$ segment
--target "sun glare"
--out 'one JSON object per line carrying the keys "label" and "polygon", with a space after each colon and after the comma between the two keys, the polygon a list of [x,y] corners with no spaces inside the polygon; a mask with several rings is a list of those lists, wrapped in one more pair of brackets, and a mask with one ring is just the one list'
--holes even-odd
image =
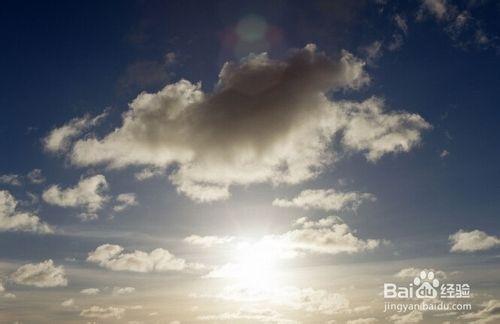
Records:
{"label": "sun glare", "polygon": [[259,242],[257,243],[240,243],[236,249],[235,262],[236,260],[234,277],[239,283],[248,287],[259,288],[265,289],[270,287],[276,282],[277,276],[277,264],[278,254],[274,246],[267,242]]}

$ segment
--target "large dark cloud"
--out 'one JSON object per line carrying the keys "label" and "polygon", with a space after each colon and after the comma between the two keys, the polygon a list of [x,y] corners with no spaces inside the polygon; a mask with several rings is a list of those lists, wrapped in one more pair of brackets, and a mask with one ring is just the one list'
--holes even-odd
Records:
{"label": "large dark cloud", "polygon": [[365,63],[344,51],[334,58],[317,51],[315,45],[311,44],[300,50],[296,50],[285,60],[272,60],[265,54],[251,55],[238,63],[229,62],[224,65],[219,75],[219,81],[212,93],[203,93],[200,83],[194,84],[185,80],[170,84],[157,93],[141,93],[131,104],[124,116],[122,125],[101,139],[93,137],[79,140],[72,146],[71,159],[75,165],[86,166],[101,164],[114,168],[136,165],[155,167],[176,166],[170,177],[179,191],[198,201],[209,201],[228,198],[230,185],[268,182],[279,183],[296,183],[312,178],[335,160],[337,152],[331,149],[331,141],[339,136],[344,150],[364,152],[369,160],[376,160],[386,153],[408,151],[420,141],[421,131],[430,127],[420,116],[403,112],[386,113],[382,99],[373,98],[360,102],[334,102],[325,94],[346,89],[357,89],[369,83],[369,77],[364,70]]}

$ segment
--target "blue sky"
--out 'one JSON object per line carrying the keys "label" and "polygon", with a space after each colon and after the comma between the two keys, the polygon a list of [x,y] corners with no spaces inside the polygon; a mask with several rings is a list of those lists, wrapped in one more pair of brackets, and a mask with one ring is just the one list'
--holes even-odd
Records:
{"label": "blue sky", "polygon": [[[47,323],[125,322],[164,323],[324,323],[356,321],[360,323],[469,323],[492,323],[498,320],[498,278],[500,152],[498,148],[499,5],[493,1],[460,1],[426,0],[402,4],[395,1],[169,1],[142,1],[66,3],[8,3],[0,15],[2,85],[0,135],[0,281],[0,322]],[[441,314],[431,312],[383,313],[382,285],[389,280],[402,280],[425,269],[440,275],[440,280],[471,283],[473,310]],[[240,295],[251,288],[256,300]]]}

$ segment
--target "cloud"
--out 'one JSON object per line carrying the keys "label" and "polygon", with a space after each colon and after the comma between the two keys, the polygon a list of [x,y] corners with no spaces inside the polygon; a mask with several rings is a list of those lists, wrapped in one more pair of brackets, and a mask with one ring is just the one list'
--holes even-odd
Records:
{"label": "cloud", "polygon": [[138,205],[137,199],[136,198],[136,194],[132,193],[122,193],[117,196],[115,200],[119,204],[116,204],[112,209],[116,212],[120,212],[125,210],[132,206],[134,206]]}
{"label": "cloud", "polygon": [[449,241],[452,246],[450,250],[452,252],[470,252],[481,251],[491,249],[500,245],[500,238],[495,236],[491,236],[480,230],[475,230],[467,232],[463,230],[459,230],[458,232],[449,236]]}
{"label": "cloud", "polygon": [[402,16],[398,14],[397,13],[394,17],[394,22],[399,29],[405,34],[409,33],[408,32],[408,25],[406,19]]}
{"label": "cloud", "polygon": [[73,298],[69,298],[71,299],[68,299],[62,302],[61,305],[63,307],[70,307],[74,306],[75,303]]}
{"label": "cloud", "polygon": [[277,296],[279,304],[287,306],[297,310],[303,310],[307,312],[319,313],[327,315],[331,315],[346,309],[349,307],[349,302],[345,296],[341,294],[328,292],[328,291],[320,289],[288,287],[280,291],[281,296]]}
{"label": "cloud", "polygon": [[169,52],[165,54],[165,63],[169,65],[175,64],[177,61],[177,56],[175,52]]}
{"label": "cloud", "polygon": [[368,64],[373,65],[374,65],[377,60],[381,57],[383,53],[382,46],[382,42],[380,41],[374,41],[374,42],[367,46],[361,49],[364,54],[365,57]]}
{"label": "cloud", "polygon": [[135,289],[134,287],[114,287],[113,290],[113,294],[116,295],[123,295],[132,293],[136,290]]}
{"label": "cloud", "polygon": [[232,312],[228,312],[212,315],[202,315],[197,317],[197,320],[204,321],[226,321],[245,320],[255,322],[271,323],[280,324],[298,324],[298,322],[296,321],[284,318],[282,314],[276,311],[270,309],[264,308],[256,309],[258,308],[240,308],[239,310]]}
{"label": "cloud", "polygon": [[[0,184],[3,184],[15,186],[22,186],[24,176],[16,174],[7,174],[3,175],[0,175]],[[44,183],[45,179],[40,169],[33,169],[33,170],[29,172],[26,176],[31,183],[35,184],[39,184]]]}
{"label": "cloud", "polygon": [[0,184],[5,184],[15,186],[20,186],[22,185],[21,178],[19,175],[15,174],[7,174],[3,175],[0,175]]}
{"label": "cloud", "polygon": [[216,294],[212,295],[195,295],[192,297],[203,298],[212,298],[243,303],[249,302],[271,304],[278,306],[284,306],[294,310],[299,310],[311,313],[330,315],[348,310],[349,306],[349,301],[343,294],[329,292],[321,289],[305,288],[301,288],[290,286],[280,287],[276,287],[272,285],[264,286],[260,286],[236,284],[237,285],[226,286]]}
{"label": "cloud", "polygon": [[7,293],[2,281],[1,279],[0,282],[0,297],[6,298],[9,299],[13,299],[17,297],[13,294],[8,292]]}
{"label": "cloud", "polygon": [[93,137],[77,140],[69,156],[73,164],[79,166],[104,164],[112,168],[122,168],[130,165],[161,168],[173,167],[169,177],[179,192],[198,202],[227,199],[230,195],[229,186],[262,183],[289,184],[298,183],[315,177],[338,157],[340,152],[332,149],[332,141],[340,136],[342,146],[339,150],[364,153],[370,161],[375,161],[387,153],[407,152],[421,141],[421,132],[430,126],[420,116],[403,112],[386,112],[382,99],[372,98],[362,102],[332,101],[326,93],[348,89],[358,89],[370,81],[364,70],[365,63],[344,50],[336,59],[316,51],[316,45],[310,44],[304,48],[294,51],[287,60],[271,60],[266,54],[251,55],[239,63],[228,62],[222,68],[216,88],[213,93],[203,93],[200,84],[184,80],[168,85],[157,93],[142,93],[130,103],[130,109],[124,114],[122,125],[102,138]]}
{"label": "cloud", "polygon": [[[484,24],[481,20],[471,16],[469,9],[473,6],[466,6],[462,9],[459,8],[460,4],[459,2],[452,3],[451,1],[441,0],[422,0],[422,3],[417,14],[417,20],[422,20],[428,14],[438,21],[443,26],[445,31],[456,46],[466,49],[472,46],[480,49],[489,48],[493,43],[493,39],[488,36],[482,28]],[[475,5],[481,5],[479,3]]]}
{"label": "cloud", "polygon": [[499,322],[500,318],[500,300],[490,300],[480,305],[484,308],[474,313],[469,313],[459,316],[460,319],[473,320],[473,321],[469,323],[480,324]]}
{"label": "cloud", "polygon": [[450,154],[448,150],[442,150],[440,154],[439,155],[441,159],[447,158],[446,157]]}
{"label": "cloud", "polygon": [[360,318],[358,319],[350,320],[345,323],[347,324],[373,324],[378,322],[378,319],[374,318]]}
{"label": "cloud", "polygon": [[345,101],[340,103],[349,113],[349,123],[345,126],[344,133],[342,140],[345,146],[357,151],[365,152],[366,158],[371,161],[376,161],[386,154],[396,152],[407,152],[420,142],[422,130],[429,129],[430,125],[421,117],[415,114],[401,113],[383,113],[384,102],[378,98],[373,97],[361,103],[357,103]]}
{"label": "cloud", "polygon": [[90,308],[82,310],[80,314],[81,317],[92,318],[106,319],[110,318],[121,319],[123,316],[125,312],[125,308],[117,307],[109,307],[91,306]]}
{"label": "cloud", "polygon": [[254,272],[265,271],[265,269],[254,269],[255,265],[251,263],[255,258],[257,263],[263,263],[270,267],[273,262],[280,258],[284,259],[288,259],[311,254],[328,254],[333,255],[341,253],[345,253],[352,254],[372,250],[386,242],[372,239],[366,240],[361,239],[355,236],[353,231],[338,217],[329,217],[321,219],[317,221],[311,221],[304,217],[296,222],[296,229],[291,230],[282,234],[268,235],[255,242],[240,242],[236,247],[241,250],[237,254],[242,256],[242,259],[212,268],[204,277],[207,278],[238,278],[247,276],[250,269]]}
{"label": "cloud", "polygon": [[375,199],[374,195],[368,193],[350,192],[338,192],[333,189],[323,190],[325,189],[320,189],[312,190],[311,189],[300,192],[298,196],[290,200],[284,199],[275,199],[272,204],[278,207],[298,207],[306,210],[313,209],[317,209],[327,211],[338,211],[347,208],[355,210],[360,206],[363,201],[374,201]]}
{"label": "cloud", "polygon": [[28,173],[27,176],[31,183],[36,184],[40,184],[44,182],[46,180],[42,173],[42,170],[40,169],[34,169]]}
{"label": "cloud", "polygon": [[96,212],[100,210],[109,199],[104,193],[108,188],[108,184],[105,177],[102,175],[95,175],[90,177],[81,179],[76,186],[70,188],[62,189],[57,185],[53,185],[43,192],[42,199],[49,204],[63,207],[82,208],[86,211],[81,214],[81,218],[85,220],[90,219],[94,219],[98,217]]}
{"label": "cloud", "polygon": [[440,20],[445,19],[447,18],[450,13],[451,7],[449,7],[446,0],[422,0],[421,9],[422,11],[426,11],[431,14],[436,18]]}
{"label": "cloud", "polygon": [[67,286],[68,281],[66,277],[65,271],[63,266],[55,266],[52,260],[51,259],[35,264],[26,264],[20,267],[10,276],[13,281],[18,284],[39,287],[39,288],[50,287]]}
{"label": "cloud", "polygon": [[118,245],[105,244],[98,247],[93,251],[88,254],[87,262],[95,263],[102,267],[115,271],[148,272],[176,271],[191,270],[199,270],[200,265],[188,263],[183,259],[176,257],[167,250],[160,248],[155,249],[149,253],[137,250],[130,253],[124,253],[124,248]]}
{"label": "cloud", "polygon": [[100,293],[100,289],[96,288],[88,288],[81,290],[80,293],[86,295],[96,295]]}
{"label": "cloud", "polygon": [[100,115],[93,117],[86,115],[80,118],[74,118],[62,126],[54,129],[42,140],[45,150],[52,153],[59,153],[67,151],[74,139],[89,129],[99,124],[103,119],[107,117],[107,110]]}
{"label": "cloud", "polygon": [[234,237],[230,236],[225,236],[221,237],[217,236],[205,236],[191,235],[185,238],[184,237],[184,241],[190,244],[195,245],[199,245],[206,248],[213,247],[211,246],[216,245],[228,243],[234,240]]}
{"label": "cloud", "polygon": [[0,232],[5,231],[16,231],[33,232],[43,234],[53,233],[52,228],[44,222],[42,222],[38,216],[32,213],[18,210],[17,208],[18,202],[7,190],[0,190]]}
{"label": "cloud", "polygon": [[280,250],[282,255],[286,257],[292,257],[306,253],[319,254],[330,254],[349,253],[347,254],[357,253],[374,249],[380,245],[382,241],[373,239],[365,240],[361,239],[354,235],[354,232],[338,217],[331,216],[314,221],[309,220],[307,217],[300,218],[296,223],[297,228],[280,235],[271,235],[263,238],[263,242],[267,241],[276,246]]}
{"label": "cloud", "polygon": [[400,33],[395,33],[392,35],[392,39],[391,41],[387,46],[388,50],[390,51],[394,51],[398,50],[403,46],[404,42],[404,38],[402,34]]}
{"label": "cloud", "polygon": [[125,72],[120,77],[118,81],[118,86],[119,90],[124,91],[140,88],[148,88],[157,86],[166,82],[173,76],[173,73],[169,71],[169,67],[176,63],[177,58],[175,52],[168,52],[164,57],[164,61],[158,60],[143,60],[134,62],[126,67]]}
{"label": "cloud", "polygon": [[390,42],[387,44],[387,49],[390,51],[395,51],[400,49],[403,45],[404,44],[405,38],[408,33],[408,25],[407,23],[406,18],[399,14],[397,14],[393,16],[393,22],[397,28],[397,30],[392,34],[392,38]]}
{"label": "cloud", "polygon": [[134,176],[138,181],[142,181],[163,175],[164,175],[165,171],[161,168],[145,168],[139,172],[135,173]]}
{"label": "cloud", "polygon": [[394,324],[401,324],[418,323],[422,321],[423,319],[423,313],[417,310],[414,310],[409,313],[405,314],[394,314],[388,318],[394,322]]}
{"label": "cloud", "polygon": [[294,225],[295,228],[287,232],[281,234],[267,235],[254,242],[241,242],[236,246],[239,250],[238,255],[244,256],[243,260],[233,263],[228,263],[224,265],[215,267],[204,277],[209,278],[216,278],[237,277],[248,272],[248,268],[252,266],[247,263],[255,258],[262,262],[269,262],[276,261],[277,258],[287,259],[310,254],[328,254],[333,255],[341,253],[346,253],[350,254],[373,250],[383,244],[387,244],[388,241],[371,239],[365,240],[358,238],[352,230],[339,217],[331,216],[314,221],[304,217],[297,220]]}
{"label": "cloud", "polygon": [[395,274],[396,277],[401,278],[410,278],[412,279],[418,276],[419,276],[422,271],[428,272],[431,271],[434,273],[437,278],[442,279],[446,279],[447,275],[444,271],[431,269],[424,268],[424,269],[409,267],[410,268],[405,268],[400,270],[399,272]]}

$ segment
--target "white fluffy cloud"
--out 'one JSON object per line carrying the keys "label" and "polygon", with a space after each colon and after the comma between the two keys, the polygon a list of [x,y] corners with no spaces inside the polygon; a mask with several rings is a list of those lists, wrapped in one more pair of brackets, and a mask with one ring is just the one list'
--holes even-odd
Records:
{"label": "white fluffy cloud", "polygon": [[114,287],[113,290],[113,294],[116,295],[122,295],[129,294],[135,292],[135,288],[133,287]]}
{"label": "white fluffy cloud", "polygon": [[473,313],[468,313],[460,316],[459,318],[472,321],[469,323],[480,324],[493,323],[497,323],[500,319],[500,300],[489,300],[481,305],[483,308]]}
{"label": "white fluffy cloud", "polygon": [[452,244],[450,251],[453,252],[470,252],[487,250],[495,247],[500,246],[500,238],[495,236],[491,236],[480,230],[466,231],[460,230],[457,232],[449,236],[450,244]]}
{"label": "white fluffy cloud", "polygon": [[61,304],[62,307],[70,307],[74,306],[75,302],[73,298],[69,298],[71,299],[64,300]]}
{"label": "white fluffy cloud", "polygon": [[272,202],[274,206],[283,207],[296,207],[306,209],[318,209],[326,211],[338,211],[346,208],[357,209],[363,201],[374,201],[375,199],[374,195],[368,193],[350,192],[339,192],[332,189],[325,190],[321,189],[315,190],[305,190],[300,192],[298,196],[290,200],[286,199],[276,199]]}
{"label": "white fluffy cloud", "polygon": [[133,193],[122,193],[117,196],[115,200],[116,200],[117,204],[112,209],[116,212],[120,212],[125,210],[132,206],[134,206],[138,205],[137,199],[135,194]]}
{"label": "white fluffy cloud", "polygon": [[100,293],[100,289],[96,288],[88,288],[81,290],[80,293],[86,295],[96,295]]}
{"label": "white fluffy cloud", "polygon": [[108,319],[109,318],[121,319],[125,313],[125,308],[119,307],[104,307],[96,306],[94,305],[87,309],[82,310],[80,314],[80,316],[88,318]]}
{"label": "white fluffy cloud", "polygon": [[199,269],[200,265],[187,263],[184,259],[178,258],[165,249],[158,248],[150,252],[145,252],[137,250],[130,253],[124,253],[124,248],[118,245],[105,244],[98,247],[93,251],[88,254],[87,261],[98,264],[100,266],[115,271],[150,272],[175,271],[192,270]]}
{"label": "white fluffy cloud", "polygon": [[22,185],[21,178],[19,175],[15,174],[7,174],[3,175],[0,175],[0,184],[6,184],[16,186],[20,186]]}
{"label": "white fluffy cloud", "polygon": [[305,217],[298,219],[295,225],[297,228],[280,235],[273,235],[265,237],[263,241],[268,241],[275,245],[280,249],[283,256],[291,257],[305,253],[320,254],[356,253],[376,249],[381,243],[381,241],[372,239],[365,240],[358,238],[352,230],[338,217],[333,216],[313,221]]}
{"label": "white fluffy cloud", "polygon": [[208,248],[209,247],[216,245],[228,243],[234,240],[234,236],[207,236],[191,235],[185,238],[184,237],[184,241],[188,243],[193,245],[197,245]]}
{"label": "white fluffy cloud", "polygon": [[73,164],[80,166],[103,164],[116,168],[132,165],[161,168],[175,166],[169,177],[180,192],[197,201],[209,201],[225,199],[230,196],[229,186],[269,182],[278,183],[297,183],[314,177],[335,160],[338,152],[331,150],[332,139],[340,137],[343,150],[363,152],[369,160],[375,161],[387,153],[406,152],[420,142],[421,132],[430,126],[420,116],[404,112],[386,112],[382,100],[373,97],[363,102],[333,101],[325,94],[343,89],[356,89],[368,83],[370,79],[364,71],[364,63],[345,51],[335,59],[317,51],[315,46],[311,44],[302,49],[294,51],[288,59],[281,61],[271,59],[265,54],[250,56],[239,63],[226,63],[219,74],[219,81],[213,93],[203,93],[200,85],[184,80],[168,85],[158,93],[142,93],[131,103],[120,127],[102,138],[92,137],[78,140],[73,146],[70,156]]}
{"label": "white fluffy cloud", "polygon": [[18,202],[7,190],[0,190],[0,231],[17,231],[34,232],[44,234],[52,233],[53,231],[49,225],[44,222],[42,222],[38,216],[32,213],[18,210],[17,208]]}
{"label": "white fluffy cloud", "polygon": [[100,122],[107,116],[107,111],[95,117],[91,117],[90,115],[86,115],[80,118],[75,118],[70,121],[62,126],[54,129],[43,139],[43,144],[45,149],[50,152],[54,153],[63,152],[69,148],[72,141],[73,140],[87,130],[96,125]]}
{"label": "white fluffy cloud", "polygon": [[343,111],[345,111],[347,121],[343,133],[342,142],[346,147],[355,151],[365,152],[366,158],[371,161],[375,161],[381,158],[385,154],[396,152],[407,152],[421,141],[421,131],[431,127],[420,115],[399,112],[387,113],[383,110],[384,104],[383,100],[373,97],[360,103],[344,101],[339,104]]}
{"label": "white fluffy cloud", "polygon": [[52,260],[51,259],[35,264],[26,264],[18,268],[15,272],[11,274],[11,279],[18,284],[38,287],[42,288],[49,287],[66,286],[68,282],[63,266],[55,266]]}
{"label": "white fluffy cloud", "polygon": [[105,177],[102,175],[95,175],[93,176],[81,179],[76,186],[70,188],[62,189],[57,185],[53,185],[43,192],[42,198],[46,203],[62,207],[77,207],[85,209],[81,216],[84,220],[97,218],[97,213],[110,198],[103,193],[108,189],[108,184]]}

